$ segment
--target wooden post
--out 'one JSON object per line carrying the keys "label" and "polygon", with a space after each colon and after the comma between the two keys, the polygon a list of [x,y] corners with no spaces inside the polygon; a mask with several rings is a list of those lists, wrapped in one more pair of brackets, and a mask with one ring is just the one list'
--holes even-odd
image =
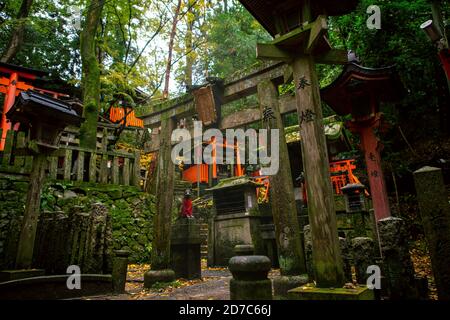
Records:
{"label": "wooden post", "polygon": [[[26,147],[25,138],[25,132],[18,132],[17,134],[17,138],[16,149],[22,149]],[[19,167],[23,167],[25,163],[25,157],[23,156],[16,156],[14,163],[15,166]]]}
{"label": "wooden post", "polygon": [[30,269],[32,262],[35,238],[40,210],[41,191],[44,183],[46,166],[47,164],[47,155],[43,153],[34,156],[32,172],[31,172],[23,221],[18,245],[18,249],[16,259],[16,269]]}
{"label": "wooden post", "polygon": [[71,180],[71,175],[72,157],[72,150],[68,149],[67,148],[65,152],[64,165],[64,180]]}
{"label": "wooden post", "polygon": [[168,118],[161,121],[161,136],[160,148],[158,158],[156,190],[156,212],[154,216],[154,233],[152,250],[151,265],[152,270],[159,270],[168,269],[170,265],[170,245],[171,229],[172,211],[174,184],[174,165],[171,159],[171,135],[175,125],[173,118]]}
{"label": "wooden post", "polygon": [[297,110],[299,119],[303,162],[305,174],[308,199],[308,213],[311,227],[314,271],[317,287],[338,287],[344,284],[343,262],[341,258],[335,211],[334,197],[329,172],[329,164],[324,130],[318,79],[315,69],[314,56],[305,55],[296,58],[292,64],[296,89]]}
{"label": "wooden post", "polygon": [[85,155],[83,151],[79,151],[78,157],[77,174],[77,181],[81,181],[82,183],[84,176],[84,155]]}
{"label": "wooden post", "polygon": [[101,159],[99,181],[100,183],[104,184],[108,183],[108,155],[105,153],[103,154]]}
{"label": "wooden post", "polygon": [[3,166],[9,166],[10,164],[11,159],[11,155],[14,139],[14,131],[10,130],[5,134],[5,140],[1,141],[4,143],[3,156],[2,162]]}
{"label": "wooden post", "polygon": [[130,162],[129,158],[125,158],[124,160],[123,171],[123,184],[127,186],[130,185]]}
{"label": "wooden post", "polygon": [[49,158],[50,163],[49,170],[49,178],[55,180],[57,179],[57,171],[58,161],[58,157],[54,156],[53,156]]}
{"label": "wooden post", "polygon": [[112,183],[115,184],[119,185],[119,157],[115,156],[114,156],[112,164]]}
{"label": "wooden post", "polygon": [[[140,187],[141,175],[140,156],[140,152],[138,150],[135,154],[133,170],[133,185],[137,187]],[[169,160],[170,158],[170,153],[169,155]]]}
{"label": "wooden post", "polygon": [[104,127],[102,133],[101,146],[101,150],[105,152],[107,151],[108,141],[108,131],[106,127]]}
{"label": "wooden post", "polygon": [[261,111],[271,108],[273,119],[266,119],[268,129],[277,129],[280,131],[279,138],[279,170],[277,174],[269,177],[270,183],[270,198],[274,222],[279,262],[282,276],[306,274],[306,269],[305,260],[302,242],[301,240],[294,193],[288,150],[284,133],[284,127],[279,107],[277,90],[273,83],[268,79],[258,84],[258,95]]}
{"label": "wooden post", "polygon": [[89,167],[89,182],[97,183],[95,182],[97,182],[97,164],[96,166],[97,154],[93,152],[92,152],[90,156]]}

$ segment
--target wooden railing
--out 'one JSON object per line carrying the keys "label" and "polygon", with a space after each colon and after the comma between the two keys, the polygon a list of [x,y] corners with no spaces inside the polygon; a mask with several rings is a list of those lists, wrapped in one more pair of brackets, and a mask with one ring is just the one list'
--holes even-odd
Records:
{"label": "wooden railing", "polygon": [[[114,151],[98,150],[94,151],[73,146],[60,146],[60,148],[49,155],[47,175],[48,179],[71,181],[80,181],[109,184],[141,186],[140,161],[140,152],[132,153]],[[32,164],[32,157],[19,155],[20,153],[15,151],[25,148],[26,142],[26,137],[24,132],[19,132],[9,131],[7,135],[4,152],[0,152],[0,173],[27,175],[31,172]]]}

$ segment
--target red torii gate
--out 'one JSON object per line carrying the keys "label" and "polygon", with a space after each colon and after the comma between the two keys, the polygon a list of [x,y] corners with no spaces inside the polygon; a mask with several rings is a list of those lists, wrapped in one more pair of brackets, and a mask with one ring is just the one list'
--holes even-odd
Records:
{"label": "red torii gate", "polygon": [[[11,129],[11,124],[6,117],[6,114],[14,104],[16,98],[21,91],[35,90],[41,93],[51,95],[55,98],[62,97],[69,97],[69,95],[59,93],[48,90],[38,88],[34,86],[34,82],[41,80],[49,74],[47,72],[10,64],[0,63],[0,93],[5,95],[0,128],[2,130],[2,134],[0,142],[0,152],[4,149],[7,132]],[[18,131],[19,124],[17,124],[13,129]]]}
{"label": "red torii gate", "polygon": [[380,220],[391,216],[386,185],[383,174],[381,156],[383,145],[376,135],[376,131],[382,132],[385,126],[380,108],[381,102],[394,102],[399,100],[406,91],[394,66],[379,68],[367,68],[354,63],[349,63],[345,67],[340,76],[331,84],[327,87],[322,89],[322,98],[337,114],[343,116],[351,114],[352,118],[347,124],[349,129],[360,136],[362,150],[364,154],[376,220]]}

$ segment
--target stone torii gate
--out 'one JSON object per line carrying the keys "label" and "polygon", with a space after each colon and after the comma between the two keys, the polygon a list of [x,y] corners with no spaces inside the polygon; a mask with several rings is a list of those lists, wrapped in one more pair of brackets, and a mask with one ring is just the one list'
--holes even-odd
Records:
{"label": "stone torii gate", "polygon": [[[171,160],[171,133],[175,128],[176,121],[194,116],[204,117],[204,110],[200,110],[201,105],[215,106],[220,116],[220,106],[254,94],[258,95],[258,105],[252,106],[222,118],[218,116],[208,123],[222,130],[242,127],[263,120],[264,108],[271,107],[274,116],[266,125],[272,129],[279,129],[284,132],[281,115],[297,111],[295,98],[289,95],[279,96],[275,86],[289,81],[290,67],[283,62],[264,63],[245,74],[239,74],[234,77],[225,80],[220,86],[219,101],[213,101],[214,99],[198,101],[201,94],[212,85],[207,85],[195,91],[157,105],[142,107],[135,111],[137,116],[143,119],[145,127],[160,130],[153,130],[153,136],[149,151],[158,151],[158,161],[156,199],[155,232],[153,245],[152,270],[163,270],[169,268],[170,262],[170,229],[174,181],[174,172]],[[272,206],[281,271],[283,276],[301,275],[306,273],[304,255],[297,218],[288,151],[284,134],[280,134],[280,170],[277,175],[270,177],[272,194],[270,199],[277,204]],[[294,285],[299,285],[295,281],[283,284],[281,290],[285,291]],[[346,54],[342,53],[340,61],[343,65],[346,61]],[[320,56],[319,61],[328,61],[326,56]],[[297,280],[305,281],[304,277]]]}

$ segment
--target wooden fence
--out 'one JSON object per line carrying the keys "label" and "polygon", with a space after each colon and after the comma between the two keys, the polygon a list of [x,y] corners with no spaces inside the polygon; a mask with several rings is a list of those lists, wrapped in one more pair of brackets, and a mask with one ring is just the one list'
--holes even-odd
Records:
{"label": "wooden fence", "polygon": [[[140,152],[131,153],[115,151],[98,150],[94,152],[90,150],[74,146],[60,146],[60,148],[49,155],[47,175],[48,179],[71,181],[80,181],[109,184],[141,186],[140,157]],[[23,149],[26,144],[26,136],[24,132],[19,132],[9,131],[6,138],[5,149],[0,154],[0,173],[27,175],[31,172],[32,164],[32,156],[22,156],[17,150]]]}

